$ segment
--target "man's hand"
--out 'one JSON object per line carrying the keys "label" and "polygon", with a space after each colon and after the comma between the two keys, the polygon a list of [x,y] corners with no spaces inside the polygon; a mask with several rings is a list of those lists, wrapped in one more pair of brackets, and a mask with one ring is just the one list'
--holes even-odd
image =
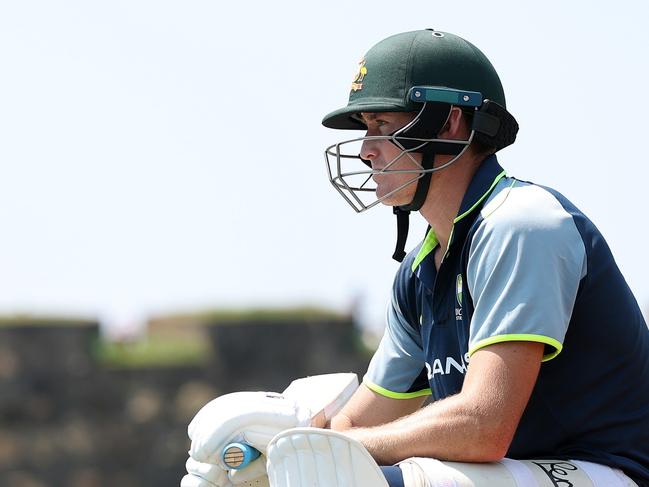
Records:
{"label": "man's hand", "polygon": [[268,487],[268,479],[266,471],[266,464],[265,457],[261,458],[239,471],[225,471],[220,466],[216,465],[198,462],[190,457],[186,463],[186,467],[188,474],[184,476],[179,487],[231,487],[235,486],[244,487],[248,486],[261,487]]}
{"label": "man's hand", "polygon": [[233,485],[228,478],[228,472],[216,465],[198,462],[190,457],[186,463],[186,469],[188,474],[183,477],[181,481],[180,487],[230,487]]}
{"label": "man's hand", "polygon": [[268,443],[278,432],[293,427],[309,425],[310,419],[309,410],[300,406],[297,401],[284,397],[280,394],[267,392],[238,392],[218,397],[207,404],[198,412],[188,427],[188,433],[191,440],[190,456],[200,462],[220,465],[223,469],[227,469],[222,459],[222,451],[227,444],[235,442],[245,443],[264,453]]}
{"label": "man's hand", "polygon": [[264,453],[269,442],[277,433],[286,429],[310,424],[310,413],[308,409],[300,406],[296,401],[272,392],[238,392],[218,397],[207,404],[195,415],[188,428],[188,435],[191,440],[190,457],[186,465],[188,473],[181,481],[181,487],[229,487],[235,485],[257,485],[261,487],[267,484],[265,457],[262,456],[240,471],[229,471],[222,458],[223,449],[228,443],[243,442]]}

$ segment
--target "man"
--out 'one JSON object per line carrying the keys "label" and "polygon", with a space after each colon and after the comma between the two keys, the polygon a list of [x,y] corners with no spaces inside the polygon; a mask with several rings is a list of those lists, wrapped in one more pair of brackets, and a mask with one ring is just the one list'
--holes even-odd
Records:
{"label": "man", "polygon": [[[451,33],[426,30],[397,34],[378,43],[364,56],[351,88],[348,105],[324,117],[323,124],[329,128],[366,130],[366,136],[335,144],[326,150],[330,180],[341,195],[359,212],[382,203],[393,207],[399,224],[395,258],[403,261],[394,282],[385,334],[359,389],[331,423],[332,432],[299,429],[280,432],[267,447],[270,482],[273,486],[315,485],[466,486],[538,486],[649,485],[649,329],[600,232],[576,207],[556,191],[508,177],[493,154],[514,141],[518,126],[506,109],[502,85],[492,65],[476,47]],[[423,242],[403,258],[408,214],[417,210],[431,226]],[[194,441],[191,448],[200,463],[208,458],[200,453],[207,440]],[[208,438],[224,437],[222,427],[204,426]],[[224,414],[228,408],[219,406],[212,417]],[[332,464],[337,468],[325,481]]]}

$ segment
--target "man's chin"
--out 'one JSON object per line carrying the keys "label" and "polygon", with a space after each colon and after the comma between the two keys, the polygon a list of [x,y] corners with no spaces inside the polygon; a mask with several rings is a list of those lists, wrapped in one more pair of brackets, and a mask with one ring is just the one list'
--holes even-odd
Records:
{"label": "man's chin", "polygon": [[386,206],[391,206],[391,207],[408,205],[411,202],[406,200],[406,198],[400,197],[397,195],[392,195],[382,200],[381,199],[381,203]]}
{"label": "man's chin", "polygon": [[384,190],[380,185],[375,192],[377,199],[380,199],[382,204],[388,206],[404,206],[410,204],[415,195],[415,186],[409,185],[408,187],[400,189],[392,194],[389,193],[394,189]]}

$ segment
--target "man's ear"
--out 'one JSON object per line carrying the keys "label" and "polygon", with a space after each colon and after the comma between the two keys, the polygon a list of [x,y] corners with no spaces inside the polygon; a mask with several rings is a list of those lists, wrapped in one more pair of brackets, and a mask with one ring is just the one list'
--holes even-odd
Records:
{"label": "man's ear", "polygon": [[463,116],[462,110],[458,107],[453,106],[446,123],[437,136],[442,139],[448,139],[461,140],[466,139],[467,135],[466,119]]}

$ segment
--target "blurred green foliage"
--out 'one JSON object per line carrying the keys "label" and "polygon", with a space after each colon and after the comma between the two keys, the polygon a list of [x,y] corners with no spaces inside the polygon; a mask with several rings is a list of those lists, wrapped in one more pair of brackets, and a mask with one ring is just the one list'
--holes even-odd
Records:
{"label": "blurred green foliage", "polygon": [[185,321],[202,322],[206,324],[236,322],[253,322],[257,323],[261,322],[294,321],[307,321],[311,319],[329,319],[335,321],[341,321],[350,319],[347,315],[338,312],[317,307],[303,306],[305,307],[287,308],[272,308],[224,309],[201,310],[201,311],[182,313],[175,313],[155,318],[152,321],[160,319],[167,321],[172,320],[181,323]]}
{"label": "blurred green foliage", "polygon": [[0,326],[81,326],[96,326],[97,322],[91,318],[84,318],[76,316],[71,316],[59,315],[55,316],[35,315],[26,313],[24,314],[6,315],[0,316]]}
{"label": "blurred green foliage", "polygon": [[209,341],[205,340],[181,340],[155,337],[132,342],[114,342],[103,340],[98,340],[95,349],[95,354],[100,364],[110,367],[125,368],[184,366],[193,365],[202,365],[206,363],[212,351]]}
{"label": "blurred green foliage", "polygon": [[[117,368],[162,367],[205,365],[213,351],[204,326],[217,325],[256,323],[308,323],[312,320],[344,323],[350,317],[342,313],[313,306],[302,307],[286,308],[212,309],[173,313],[152,317],[148,322],[148,330],[145,336],[121,340],[111,340],[101,336],[96,320],[83,317],[49,316],[22,314],[0,316],[0,327],[89,327],[97,329],[97,336],[93,345],[93,354],[100,365]],[[359,337],[354,336],[353,340],[359,349],[365,351]]]}

